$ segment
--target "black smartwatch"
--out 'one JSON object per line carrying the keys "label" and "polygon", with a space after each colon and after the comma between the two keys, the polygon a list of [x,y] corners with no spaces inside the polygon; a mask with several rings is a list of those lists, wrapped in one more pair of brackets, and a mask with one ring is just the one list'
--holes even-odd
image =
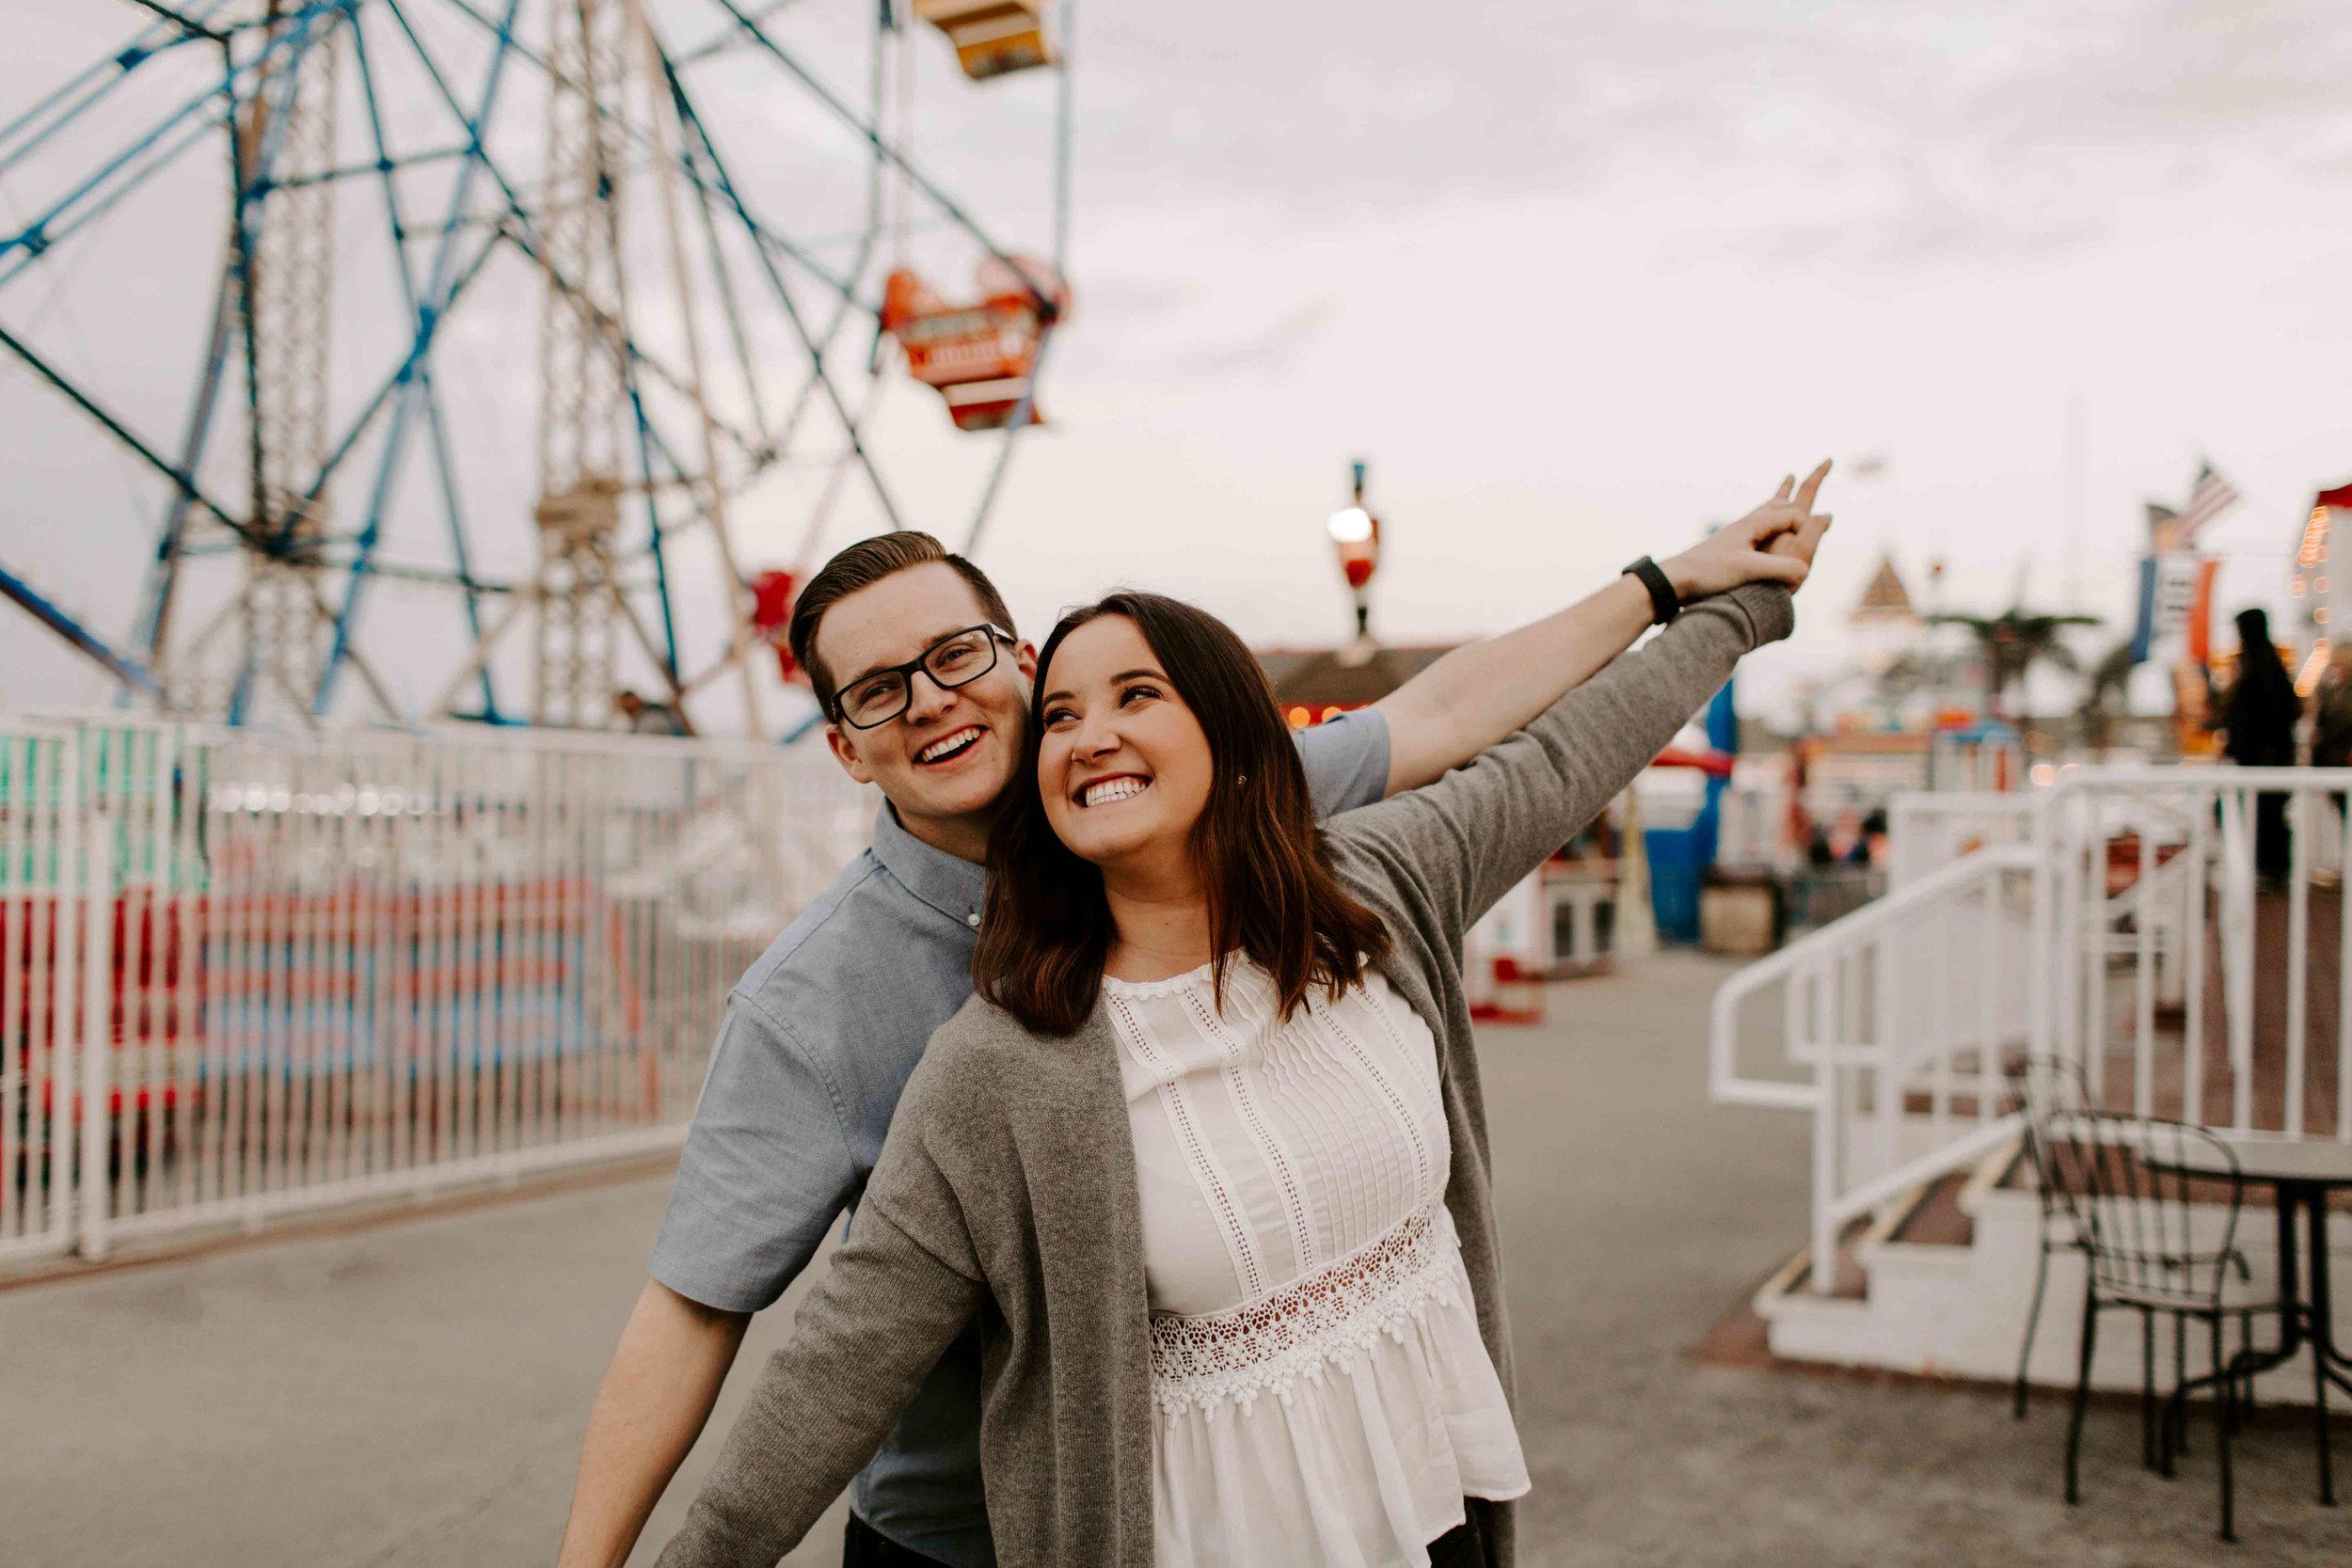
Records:
{"label": "black smartwatch", "polygon": [[1679,596],[1664,571],[1646,554],[1625,567],[1622,574],[1635,576],[1647,590],[1652,603],[1654,625],[1663,625],[1676,618],[1681,607]]}

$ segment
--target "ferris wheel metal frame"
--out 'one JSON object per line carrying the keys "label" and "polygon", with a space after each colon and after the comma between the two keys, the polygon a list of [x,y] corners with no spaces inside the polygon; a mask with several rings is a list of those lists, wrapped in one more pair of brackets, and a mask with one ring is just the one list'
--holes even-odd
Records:
{"label": "ferris wheel metal frame", "polygon": [[[967,554],[982,537],[1034,400],[1061,305],[911,151],[914,0],[875,0],[866,111],[774,35],[778,12],[817,0],[700,0],[711,29],[691,46],[671,48],[639,0],[546,0],[544,43],[526,39],[520,0],[128,0],[153,19],[139,35],[0,127],[0,179],[120,96],[141,69],[187,50],[217,51],[218,71],[0,238],[0,349],[91,420],[164,491],[153,550],[130,633],[110,639],[0,562],[0,592],[115,676],[120,701],[310,728],[325,721],[346,672],[364,687],[379,720],[405,723],[444,717],[598,727],[609,721],[623,639],[651,666],[681,718],[692,694],[732,672],[741,686],[744,729],[764,734],[748,580],[728,541],[728,499],[803,446],[812,421],[838,441],[799,550],[808,560],[846,483],[858,475],[891,527],[901,515],[865,434],[890,369],[880,299],[866,277],[894,222],[901,249],[914,203],[1021,279],[1038,325],[1034,352],[961,542]],[[133,193],[210,142],[226,141],[230,169],[228,230],[196,385],[176,443],[148,433],[8,319],[8,286],[39,274]],[[517,253],[541,276],[538,570],[529,580],[493,580],[472,566],[472,533],[437,371],[446,326],[494,256]],[[696,66],[730,54],[762,58],[869,150],[865,226],[846,264],[832,264],[757,206],[691,86]],[[352,410],[333,419],[326,370],[336,308],[333,203],[340,191],[373,185],[389,230],[407,347]],[[425,713],[404,708],[373,666],[359,633],[371,585],[393,578],[454,591],[472,648]],[[715,663],[685,669],[673,594],[672,541],[693,528],[711,531],[736,624]],[[633,328],[625,197],[654,186],[683,328],[683,354],[658,352]],[[450,552],[446,568],[401,564],[385,553],[390,498],[405,466],[429,463]],[[546,159],[536,189],[490,147],[512,75],[527,70],[546,83]],[[1054,95],[1051,211],[1054,277],[1067,259],[1072,98],[1067,52],[1074,0],[1055,0],[1062,54]],[[429,83],[445,139],[397,148],[388,130],[385,55],[395,51]],[[194,634],[174,626],[183,577],[206,554],[240,558],[245,579]],[[805,359],[786,397],[755,359],[747,326],[755,300],[780,316]],[[496,650],[525,621],[536,623],[536,679],[528,717],[500,695]],[[479,33],[487,55],[463,83],[415,24],[423,10]],[[438,220],[404,199],[401,171],[436,162],[456,165]],[[222,470],[228,404],[241,405],[240,498],[205,478]],[[873,325],[862,398],[841,384],[853,325]],[[368,157],[342,159],[336,116],[360,110]],[[714,405],[719,358],[749,419]],[[707,356],[698,322],[714,314],[723,343]]]}

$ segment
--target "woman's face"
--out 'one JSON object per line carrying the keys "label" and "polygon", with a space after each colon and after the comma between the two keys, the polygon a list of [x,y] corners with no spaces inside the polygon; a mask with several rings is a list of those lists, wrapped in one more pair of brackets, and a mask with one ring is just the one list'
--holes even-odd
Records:
{"label": "woman's face", "polygon": [[1206,736],[1136,625],[1125,616],[1103,615],[1069,633],[1054,655],[1036,715],[1041,733],[1039,784],[1048,820],[1060,841],[1080,858],[1107,869],[1188,856],[1192,832],[1207,802],[1215,770]]}

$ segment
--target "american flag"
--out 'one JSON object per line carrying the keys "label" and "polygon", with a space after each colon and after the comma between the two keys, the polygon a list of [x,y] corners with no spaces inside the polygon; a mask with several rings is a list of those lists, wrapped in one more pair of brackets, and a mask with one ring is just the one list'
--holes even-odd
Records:
{"label": "american flag", "polygon": [[2210,463],[2203,463],[2185,508],[2174,522],[2177,540],[2182,547],[2191,546],[2202,527],[2221,515],[2240,500],[2240,493],[2217,473]]}

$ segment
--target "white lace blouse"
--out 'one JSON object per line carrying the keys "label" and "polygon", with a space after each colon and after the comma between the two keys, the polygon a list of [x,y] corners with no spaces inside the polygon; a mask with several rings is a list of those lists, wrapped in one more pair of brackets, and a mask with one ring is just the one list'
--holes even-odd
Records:
{"label": "white lace blouse", "polygon": [[1430,1031],[1375,972],[1333,1003],[1317,991],[1286,1022],[1277,1019],[1271,976],[1239,958],[1228,970],[1222,1013],[1215,1006],[1209,969],[1152,984],[1104,979],[1136,1148],[1152,1320],[1156,1568],[1290,1568],[1303,1562],[1361,1568],[1422,1568],[1428,1543],[1462,1522],[1465,1496],[1504,1500],[1528,1490],[1523,1456],[1501,1385],[1478,1332],[1471,1292],[1443,1197],[1451,1152]]}

